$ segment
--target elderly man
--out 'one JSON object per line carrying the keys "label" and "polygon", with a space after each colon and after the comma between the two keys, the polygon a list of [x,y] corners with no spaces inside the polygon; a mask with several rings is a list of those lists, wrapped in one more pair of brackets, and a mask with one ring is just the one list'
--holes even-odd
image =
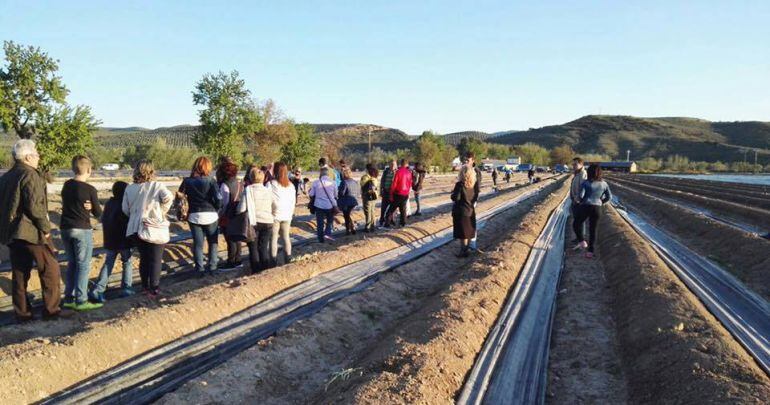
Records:
{"label": "elderly man", "polygon": [[37,267],[42,288],[45,307],[43,311],[43,319],[55,319],[61,315],[60,304],[60,267],[53,253],[53,249],[50,239],[51,225],[48,219],[46,185],[44,178],[37,169],[40,159],[33,140],[20,140],[15,143],[12,151],[15,162],[14,166],[0,178],[0,243],[9,246],[12,271],[12,299],[17,320],[21,322],[32,320],[33,316],[27,297],[27,287],[34,261]]}

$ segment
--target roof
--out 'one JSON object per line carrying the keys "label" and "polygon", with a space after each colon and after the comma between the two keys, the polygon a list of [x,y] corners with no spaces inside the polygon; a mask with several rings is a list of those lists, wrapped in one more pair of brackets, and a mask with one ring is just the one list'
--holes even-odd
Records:
{"label": "roof", "polygon": [[615,162],[596,162],[598,163],[600,167],[630,167],[635,164],[635,162],[619,161]]}

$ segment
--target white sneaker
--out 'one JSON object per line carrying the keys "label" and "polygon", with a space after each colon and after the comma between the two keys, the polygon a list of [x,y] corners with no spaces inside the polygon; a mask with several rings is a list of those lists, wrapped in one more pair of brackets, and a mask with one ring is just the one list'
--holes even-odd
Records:
{"label": "white sneaker", "polygon": [[587,249],[587,242],[585,241],[581,241],[573,247],[573,250]]}

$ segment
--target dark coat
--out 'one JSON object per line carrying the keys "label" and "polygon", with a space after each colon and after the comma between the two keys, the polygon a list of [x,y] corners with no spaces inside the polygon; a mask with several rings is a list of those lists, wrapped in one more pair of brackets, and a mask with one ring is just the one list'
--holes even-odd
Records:
{"label": "dark coat", "polygon": [[452,201],[454,202],[452,212],[453,216],[471,216],[475,215],[475,211],[474,204],[478,197],[478,192],[473,188],[464,188],[461,182],[457,182],[452,192],[451,197]]}
{"label": "dark coat", "polygon": [[121,250],[131,248],[131,243],[126,234],[127,227],[129,218],[122,212],[122,199],[119,200],[114,197],[109,199],[105,205],[101,220],[103,227],[103,247],[109,250]]}
{"label": "dark coat", "polygon": [[46,242],[44,235],[51,233],[51,225],[48,218],[47,189],[46,183],[41,173],[32,167],[17,161],[14,166],[0,178],[0,231],[0,243],[7,245],[14,240],[22,240],[34,244],[42,245]]}
{"label": "dark coat", "polygon": [[208,212],[217,212],[221,206],[221,198],[217,184],[214,179],[207,177],[189,177],[184,179],[178,191],[186,194],[189,206],[189,213]]}

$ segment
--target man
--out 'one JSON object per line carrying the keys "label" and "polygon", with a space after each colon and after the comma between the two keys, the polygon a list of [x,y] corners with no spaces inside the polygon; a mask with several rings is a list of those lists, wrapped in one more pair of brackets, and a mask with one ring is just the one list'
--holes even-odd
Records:
{"label": "man", "polygon": [[[571,213],[574,219],[576,216],[576,211],[580,203],[580,189],[583,182],[587,180],[587,173],[584,167],[584,163],[583,159],[579,157],[575,157],[572,162],[573,176],[570,187]],[[573,243],[578,243],[577,236]]]}
{"label": "man", "polygon": [[498,173],[497,169],[493,167],[491,175],[492,175],[493,185],[493,190],[496,191],[497,191],[497,185]]}
{"label": "man", "polygon": [[389,166],[384,169],[380,181],[380,193],[382,200],[381,207],[380,226],[389,226],[393,224],[387,222],[389,216],[387,216],[391,202],[390,191],[396,169],[396,160],[394,159],[389,162]]}
{"label": "man", "polygon": [[[463,163],[473,168],[476,174],[476,182],[474,186],[475,195],[480,195],[482,176],[481,170],[476,166],[475,160],[475,156],[472,151],[467,151],[463,159]],[[478,251],[477,246],[477,232],[469,243],[469,249],[476,251]],[[477,200],[472,201],[475,209]]]}
{"label": "man", "polygon": [[46,184],[42,174],[38,170],[40,158],[33,141],[23,139],[16,142],[13,147],[14,166],[0,178],[0,243],[9,246],[12,272],[12,300],[17,320],[23,322],[33,320],[31,306],[27,298],[27,287],[34,261],[37,267],[43,294],[44,307],[43,319],[55,319],[63,315],[69,315],[60,311],[60,267],[54,255],[54,249],[50,239],[51,225],[48,217]]}
{"label": "man", "polygon": [[335,182],[336,187],[339,188],[342,180],[340,172],[336,169],[327,163],[327,159],[323,157],[319,159],[319,170],[326,168],[329,171],[328,176],[331,180]]}
{"label": "man", "polygon": [[400,168],[396,171],[389,191],[391,203],[388,214],[388,223],[393,223],[393,217],[397,208],[400,214],[400,226],[406,226],[407,210],[407,204],[413,183],[413,175],[406,159],[401,159],[400,164]]}

